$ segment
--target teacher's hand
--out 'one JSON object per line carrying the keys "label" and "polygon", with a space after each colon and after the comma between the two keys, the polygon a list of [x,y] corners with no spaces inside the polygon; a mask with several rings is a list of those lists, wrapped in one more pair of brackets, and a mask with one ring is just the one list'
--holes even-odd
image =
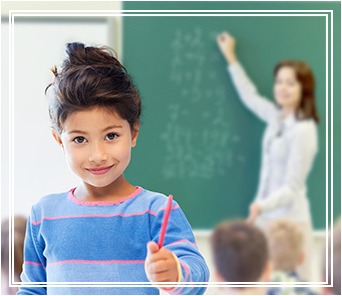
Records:
{"label": "teacher's hand", "polygon": [[253,203],[252,205],[251,203],[250,209],[250,213],[248,219],[247,217],[247,222],[249,223],[253,223],[259,214],[261,210],[259,205],[257,203]]}
{"label": "teacher's hand", "polygon": [[229,64],[231,64],[237,61],[236,55],[235,52],[235,40],[231,35],[226,32],[224,32],[217,36],[217,42],[219,46],[221,51],[225,57]]}

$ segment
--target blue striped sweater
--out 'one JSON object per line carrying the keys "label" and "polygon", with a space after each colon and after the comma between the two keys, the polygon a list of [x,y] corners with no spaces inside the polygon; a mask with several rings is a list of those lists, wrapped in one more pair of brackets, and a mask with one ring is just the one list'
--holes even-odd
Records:
{"label": "blue striped sweater", "polygon": [[[159,289],[150,285],[145,273],[144,265],[147,252],[146,246],[149,241],[158,241],[159,236],[167,201],[166,196],[137,187],[136,191],[132,195],[115,202],[83,202],[76,199],[73,195],[73,190],[65,193],[48,195],[44,197],[32,207],[25,240],[24,255],[25,261],[21,278],[25,285],[41,284],[45,282],[45,286],[31,287],[26,286],[19,289],[18,295],[37,294],[89,295],[114,294],[159,294]],[[177,203],[173,202],[163,246],[173,252],[178,258],[181,267],[182,277],[181,282],[207,282],[209,278],[209,271],[204,259],[199,252],[190,226],[184,214]],[[206,287],[178,287],[169,294],[204,294]],[[103,284],[114,285],[116,282],[145,282],[145,287],[108,287]],[[94,287],[82,287],[75,283],[83,284],[96,283],[102,286]],[[68,286],[60,287],[61,283]]]}

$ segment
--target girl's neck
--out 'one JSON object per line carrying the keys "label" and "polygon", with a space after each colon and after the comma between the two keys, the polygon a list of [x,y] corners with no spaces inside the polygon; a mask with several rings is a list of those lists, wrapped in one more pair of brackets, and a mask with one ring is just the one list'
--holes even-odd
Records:
{"label": "girl's neck", "polygon": [[122,174],[119,178],[112,183],[104,187],[95,187],[89,184],[82,181],[80,185],[75,189],[74,194],[75,198],[82,201],[91,202],[99,202],[116,201],[126,197],[133,193],[137,188],[132,185],[125,179]]}

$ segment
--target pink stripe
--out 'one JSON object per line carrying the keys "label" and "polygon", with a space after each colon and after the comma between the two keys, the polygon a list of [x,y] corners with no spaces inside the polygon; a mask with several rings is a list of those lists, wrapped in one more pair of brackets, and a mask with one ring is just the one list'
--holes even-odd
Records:
{"label": "pink stripe", "polygon": [[45,270],[47,268],[41,265],[43,264],[39,263],[38,263],[30,261],[24,261],[25,264],[30,264],[38,266],[42,266]]}
{"label": "pink stripe", "polygon": [[187,265],[181,261],[179,261],[180,263],[183,267],[186,273],[185,278],[184,282],[185,281],[186,282],[189,275],[189,269]]}
{"label": "pink stripe", "polygon": [[194,243],[190,242],[189,240],[183,239],[182,240],[176,241],[169,244],[166,246],[170,245],[183,242],[187,242],[193,245],[197,248],[199,247]]}
{"label": "pink stripe", "polygon": [[[143,214],[148,213],[155,216],[161,211],[166,209],[166,207],[159,209],[157,213],[153,212],[148,209],[143,212],[142,212],[127,214],[126,215],[121,213],[114,214],[108,215],[98,215],[94,214],[84,215],[75,215],[65,216],[53,217],[49,217],[43,216],[42,219],[36,222],[34,222],[31,218],[31,222],[33,225],[37,225],[41,223],[43,219],[48,220],[54,220],[72,218],[81,218],[98,217],[102,217],[107,218],[116,216],[127,217],[141,215],[145,215]],[[175,209],[179,208],[179,205],[175,206],[174,206],[170,209]]]}
{"label": "pink stripe", "polygon": [[184,287],[180,287],[176,289],[171,291],[168,291],[168,293],[174,295],[178,294],[182,291]]}
{"label": "pink stripe", "polygon": [[40,224],[44,219],[49,220],[54,220],[72,218],[79,218],[98,217],[103,217],[105,218],[117,216],[126,217],[140,215],[144,215],[146,212],[155,216],[158,214],[154,212],[153,212],[148,209],[143,212],[127,214],[127,215],[120,213],[109,215],[98,215],[94,214],[84,215],[75,215],[65,216],[53,217],[49,217],[43,216],[42,219],[36,222],[34,222],[31,218],[31,223],[34,225]]}
{"label": "pink stripe", "polygon": [[[171,207],[171,210],[175,209],[180,208],[179,205],[178,205]],[[162,207],[164,208],[159,209],[157,213],[158,213],[163,210],[166,210],[166,207]]]}
{"label": "pink stripe", "polygon": [[114,264],[121,263],[125,264],[134,263],[145,263],[145,260],[110,260],[104,261],[86,260],[64,260],[66,261],[62,261],[50,263],[47,264],[48,266],[61,264],[76,263],[96,264]]}
{"label": "pink stripe", "polygon": [[130,195],[126,197],[116,201],[100,202],[102,201],[94,202],[89,202],[78,200],[73,194],[76,188],[71,189],[69,192],[68,196],[71,201],[77,204],[82,205],[92,206],[103,205],[115,205],[119,204],[136,196],[141,193],[141,192],[143,189],[142,187],[136,186],[137,190]]}
{"label": "pink stripe", "polygon": [[31,264],[39,266],[42,266],[42,263],[38,263],[30,261],[26,261],[23,263],[27,264]]}

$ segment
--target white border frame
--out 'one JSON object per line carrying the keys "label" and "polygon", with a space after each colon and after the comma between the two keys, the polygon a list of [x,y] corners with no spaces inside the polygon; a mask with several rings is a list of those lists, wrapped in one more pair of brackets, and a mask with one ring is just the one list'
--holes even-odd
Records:
{"label": "white border frame", "polygon": [[[12,216],[9,220],[10,229],[14,232],[14,159],[13,151],[14,143],[13,129],[14,123],[14,71],[12,70],[14,65],[14,56],[13,52],[14,44],[14,17],[21,16],[29,17],[46,16],[78,16],[82,17],[117,16],[121,17],[134,16],[240,16],[325,16],[326,20],[326,73],[328,73],[328,54],[329,44],[328,44],[329,12],[331,19],[330,25],[331,33],[331,75],[330,79],[331,85],[331,229],[333,226],[333,10],[209,10],[210,14],[198,14],[198,12],[208,12],[204,10],[101,10],[87,10],[9,10],[9,56],[10,60],[9,75],[10,79],[9,84],[10,111],[9,126],[9,195],[10,195],[9,212]],[[122,282],[119,284],[115,282],[95,282],[84,284],[84,282],[68,282],[64,283],[58,282],[41,282],[23,283],[11,281],[14,277],[14,270],[11,264],[14,264],[14,259],[10,256],[9,272],[10,276],[9,283],[9,287],[116,287],[168,287],[168,284],[174,284],[178,287],[257,287],[278,287],[282,286],[301,287],[333,287],[333,270],[332,265],[333,261],[332,242],[331,243],[331,286],[327,281],[328,271],[326,271],[326,282],[301,282],[298,284],[292,284],[280,283],[286,285],[272,284],[261,282],[257,284],[254,282],[247,282],[243,285],[237,283],[230,284],[217,282],[211,283],[207,282],[187,283],[157,283],[135,282],[133,284],[129,282]],[[326,77],[326,151],[328,151],[328,74]],[[326,185],[326,234],[328,234],[328,185]],[[10,232],[10,246],[12,242],[11,255],[14,253],[14,239]],[[273,12],[292,12],[292,14],[273,14]],[[328,152],[326,155],[326,170],[328,171]],[[328,235],[326,235],[326,250],[328,247]],[[127,14],[127,12],[140,12],[136,14]],[[186,15],[182,12],[194,12]],[[328,184],[328,174],[326,176],[326,184]],[[326,253],[326,262],[328,262],[328,253]],[[52,13],[52,12],[64,12],[60,14]],[[171,12],[178,12],[175,14],[167,14]],[[299,14],[297,13],[310,12],[312,13]],[[328,14],[317,14],[323,12]],[[147,15],[146,12],[153,12]],[[254,12],[253,14],[245,12]],[[259,14],[255,14],[255,12],[260,12]],[[261,12],[267,12],[262,15]]]}

